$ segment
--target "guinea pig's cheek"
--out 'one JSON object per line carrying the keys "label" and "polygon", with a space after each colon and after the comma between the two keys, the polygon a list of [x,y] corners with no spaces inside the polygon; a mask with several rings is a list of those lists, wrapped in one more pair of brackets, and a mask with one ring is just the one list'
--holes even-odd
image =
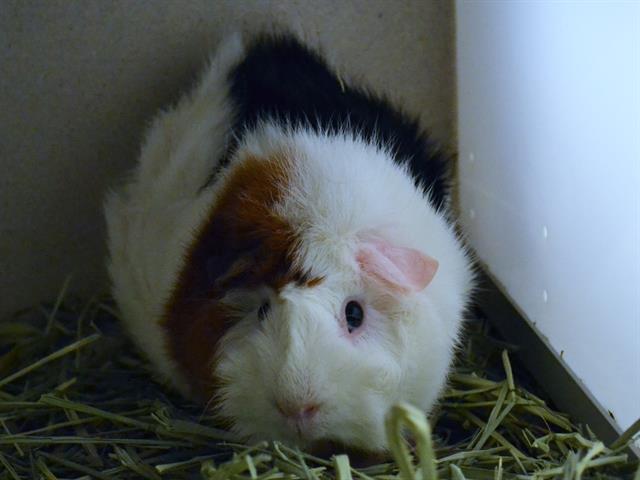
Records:
{"label": "guinea pig's cheek", "polygon": [[228,420],[235,432],[247,440],[262,439],[260,432],[271,431],[269,406],[266,402],[267,392],[265,384],[263,367],[260,363],[254,336],[241,328],[233,331],[226,344],[218,366],[218,371],[226,380],[224,387],[221,391],[219,408],[222,416]]}
{"label": "guinea pig's cheek", "polygon": [[399,373],[391,370],[381,370],[373,379],[372,385],[371,385],[374,390],[380,392],[388,392],[396,388],[400,382],[400,377]]}
{"label": "guinea pig's cheek", "polygon": [[367,389],[360,390],[353,402],[345,401],[337,407],[337,411],[325,433],[325,439],[365,450],[381,450],[385,448],[384,416],[389,406],[388,402],[384,396],[374,393]]}

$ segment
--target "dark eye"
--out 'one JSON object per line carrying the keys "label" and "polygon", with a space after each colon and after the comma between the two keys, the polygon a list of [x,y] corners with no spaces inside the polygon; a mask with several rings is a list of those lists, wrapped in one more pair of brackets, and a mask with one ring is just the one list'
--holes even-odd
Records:
{"label": "dark eye", "polygon": [[268,313],[270,309],[270,302],[268,301],[264,301],[259,308],[257,313],[258,317],[259,320],[263,320]]}
{"label": "dark eye", "polygon": [[356,301],[349,301],[345,307],[345,315],[348,332],[351,333],[362,325],[364,318],[364,311],[361,305]]}

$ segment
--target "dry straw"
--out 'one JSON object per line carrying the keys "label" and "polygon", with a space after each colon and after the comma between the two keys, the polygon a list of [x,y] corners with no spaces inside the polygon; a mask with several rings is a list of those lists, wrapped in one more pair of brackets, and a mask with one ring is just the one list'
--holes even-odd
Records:
{"label": "dry straw", "polygon": [[52,306],[25,311],[0,323],[0,479],[181,479],[186,478],[213,479],[397,479],[590,479],[625,478],[640,480],[637,462],[631,458],[626,448],[640,429],[639,421],[614,444],[606,446],[585,426],[575,426],[568,416],[553,410],[530,385],[525,373],[513,368],[505,345],[489,336],[485,322],[471,321],[469,335],[439,406],[428,422],[423,413],[406,404],[392,408],[385,423],[394,461],[356,469],[345,454],[325,460],[275,442],[249,446],[238,443],[229,433],[216,428],[207,412],[185,402],[150,380],[150,373],[121,332],[112,307],[94,299],[85,304],[65,296],[66,287]]}

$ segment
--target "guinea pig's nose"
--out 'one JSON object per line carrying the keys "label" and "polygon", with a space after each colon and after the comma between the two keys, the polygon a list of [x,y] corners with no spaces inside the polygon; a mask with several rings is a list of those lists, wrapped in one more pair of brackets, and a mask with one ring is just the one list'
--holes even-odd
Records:
{"label": "guinea pig's nose", "polygon": [[291,401],[279,400],[276,403],[276,407],[283,416],[290,419],[298,421],[307,421],[312,419],[318,412],[320,408],[320,405],[316,403],[299,403]]}

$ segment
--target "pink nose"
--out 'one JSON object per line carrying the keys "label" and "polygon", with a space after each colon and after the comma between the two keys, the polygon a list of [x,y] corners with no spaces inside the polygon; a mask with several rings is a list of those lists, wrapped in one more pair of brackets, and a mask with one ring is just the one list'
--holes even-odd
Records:
{"label": "pink nose", "polygon": [[293,402],[280,400],[276,402],[276,406],[279,412],[286,418],[297,421],[309,421],[318,413],[320,406],[314,403],[309,403],[301,404]]}

